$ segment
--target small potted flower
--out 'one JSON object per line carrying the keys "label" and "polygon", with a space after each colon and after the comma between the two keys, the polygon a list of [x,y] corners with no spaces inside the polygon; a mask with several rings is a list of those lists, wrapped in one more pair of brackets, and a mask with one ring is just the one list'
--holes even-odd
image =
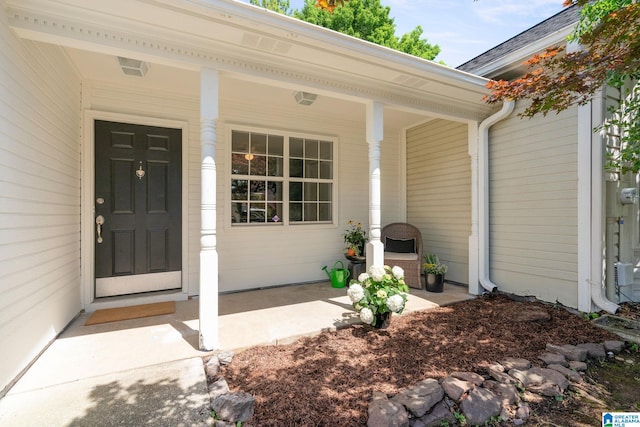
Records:
{"label": "small potted flower", "polygon": [[448,269],[447,265],[440,262],[438,256],[432,253],[429,253],[424,256],[423,270],[425,274],[426,282],[426,290],[432,292],[443,292],[444,278]]}
{"label": "small potted flower", "polygon": [[377,328],[387,328],[392,313],[400,314],[404,310],[409,289],[404,280],[404,270],[397,266],[392,267],[373,265],[367,273],[361,273],[356,281],[352,281],[347,292],[353,306],[363,323],[369,324]]}
{"label": "small potted flower", "polygon": [[347,255],[350,256],[359,256],[364,255],[364,249],[366,241],[366,231],[362,227],[362,223],[355,223],[351,220],[348,222],[349,226],[344,235],[344,241],[346,245]]}

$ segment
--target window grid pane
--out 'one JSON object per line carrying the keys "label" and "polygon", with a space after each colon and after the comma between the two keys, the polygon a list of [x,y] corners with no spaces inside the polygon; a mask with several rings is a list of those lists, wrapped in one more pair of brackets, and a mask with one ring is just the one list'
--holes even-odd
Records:
{"label": "window grid pane", "polygon": [[[281,223],[286,220],[291,223],[331,222],[333,206],[333,142],[320,140],[240,131],[233,130],[232,135],[232,154],[231,207],[233,224],[254,224]],[[288,188],[288,200],[284,199],[284,188]],[[282,178],[280,180],[271,180],[266,177]],[[289,167],[285,178],[285,165]]]}

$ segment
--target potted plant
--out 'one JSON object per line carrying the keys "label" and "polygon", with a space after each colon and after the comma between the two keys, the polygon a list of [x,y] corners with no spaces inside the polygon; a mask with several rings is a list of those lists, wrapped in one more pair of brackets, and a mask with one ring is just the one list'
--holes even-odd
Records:
{"label": "potted plant", "polygon": [[392,267],[373,265],[367,273],[361,273],[356,281],[352,281],[347,292],[353,306],[363,323],[370,324],[376,328],[387,328],[392,313],[400,313],[404,310],[409,289],[404,280],[404,272],[402,268],[397,266]]}
{"label": "potted plant", "polygon": [[444,277],[448,269],[447,265],[440,262],[438,256],[433,253],[429,253],[424,256],[423,270],[425,274],[426,286],[426,290],[432,292],[443,292]]}
{"label": "potted plant", "polygon": [[351,220],[348,222],[349,226],[344,235],[344,241],[346,244],[347,256],[359,256],[364,254],[364,249],[366,241],[366,231],[362,227],[362,223],[355,223]]}

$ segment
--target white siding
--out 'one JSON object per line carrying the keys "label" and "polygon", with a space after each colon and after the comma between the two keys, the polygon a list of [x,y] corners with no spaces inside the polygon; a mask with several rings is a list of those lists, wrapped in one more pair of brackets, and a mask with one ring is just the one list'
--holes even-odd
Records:
{"label": "white siding", "polygon": [[19,41],[8,28],[4,8],[0,3],[0,344],[2,352],[0,367],[0,392],[12,381],[66,325],[81,310],[80,285],[80,80],[60,49],[48,45]]}
{"label": "white siding", "polygon": [[466,284],[468,280],[468,240],[471,233],[471,162],[468,153],[468,137],[466,124],[437,119],[411,129],[407,130],[407,220],[418,227],[423,234],[424,252],[436,253],[442,262],[450,266],[446,276],[447,280]]}
{"label": "white siding", "polygon": [[517,117],[524,107],[519,103],[511,117],[491,127],[489,144],[490,202],[490,277],[500,290],[521,295],[533,295],[543,300],[553,302],[558,301],[573,308],[577,305],[577,109],[573,108],[557,115],[524,119]]}
{"label": "white siding", "polygon": [[[295,105],[291,91],[232,79],[225,76],[221,78],[220,115],[217,132],[216,162],[218,178],[217,240],[219,257],[219,287],[222,292],[327,279],[321,268],[340,260],[345,263],[342,237],[350,219],[368,225],[368,148],[365,138],[365,105],[321,97],[310,107]],[[338,210],[334,225],[258,226],[231,226],[229,216],[229,136],[234,124],[276,131],[280,130],[315,135],[325,135],[336,139],[335,194]],[[147,90],[137,87],[114,86],[101,83],[92,83],[89,109],[185,121],[189,122],[189,195],[188,199],[189,241],[189,294],[198,294],[200,235],[200,129],[198,94],[184,95],[170,88]],[[385,181],[383,188],[383,222],[400,221],[401,210],[398,206],[402,196],[397,191],[399,184],[399,129],[385,129],[385,139],[382,145],[382,168]]]}

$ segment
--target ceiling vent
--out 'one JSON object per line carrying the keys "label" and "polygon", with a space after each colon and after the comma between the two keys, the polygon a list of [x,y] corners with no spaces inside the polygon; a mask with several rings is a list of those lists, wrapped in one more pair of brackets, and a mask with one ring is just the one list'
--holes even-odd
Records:
{"label": "ceiling vent", "polygon": [[294,97],[297,103],[301,105],[305,105],[307,106],[312,105],[315,101],[317,97],[317,95],[315,94],[301,91],[297,91],[295,92],[294,93]]}
{"label": "ceiling vent", "polygon": [[144,77],[149,69],[148,63],[140,60],[133,59],[121,57],[117,57],[118,61],[123,72],[127,75],[139,77]]}

